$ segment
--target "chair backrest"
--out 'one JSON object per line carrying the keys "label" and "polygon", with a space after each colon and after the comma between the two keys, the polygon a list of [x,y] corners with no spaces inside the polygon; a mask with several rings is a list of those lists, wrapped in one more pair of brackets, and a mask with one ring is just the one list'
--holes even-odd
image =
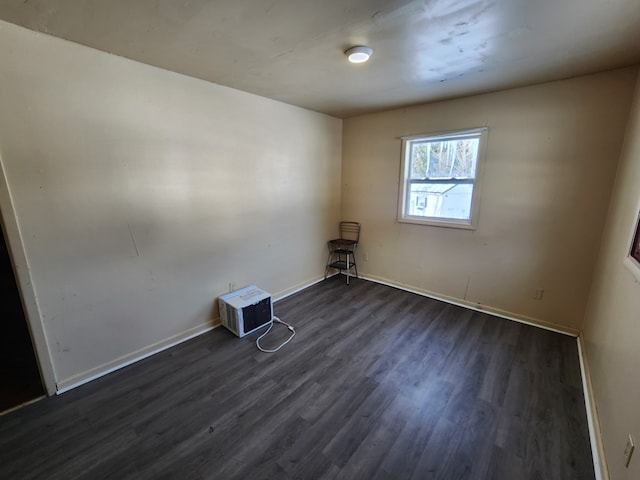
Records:
{"label": "chair backrest", "polygon": [[359,239],[361,226],[359,222],[345,221],[341,221],[339,225],[340,235],[340,239],[353,240],[357,244],[359,243]]}

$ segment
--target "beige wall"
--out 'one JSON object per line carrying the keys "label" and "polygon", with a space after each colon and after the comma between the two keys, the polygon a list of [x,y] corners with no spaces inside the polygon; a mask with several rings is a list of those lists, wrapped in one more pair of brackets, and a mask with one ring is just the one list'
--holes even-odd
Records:
{"label": "beige wall", "polygon": [[[512,313],[517,316],[577,329],[583,316],[625,127],[636,74],[636,69],[624,69],[579,78],[351,118],[343,122],[343,188],[342,218],[359,221],[363,224],[359,269],[367,275],[420,290]],[[481,195],[478,227],[476,231],[396,223],[401,136],[487,126],[489,131]],[[545,289],[542,301],[532,299],[536,288]]]}
{"label": "beige wall", "polygon": [[132,359],[168,342],[203,330],[218,314],[213,310],[215,297],[227,292],[230,281],[239,287],[254,283],[278,296],[320,278],[324,270],[325,240],[336,231],[340,205],[341,120],[150,67],[0,22],[0,152],[58,383],[64,387]]}
{"label": "beige wall", "polygon": [[[638,410],[640,406],[640,282],[624,264],[623,260],[629,251],[634,224],[640,207],[640,82],[639,78],[613,195],[584,324],[586,351],[610,474],[613,480],[628,480],[640,478],[640,414]],[[624,468],[623,457],[627,436],[632,433],[637,447],[628,470]]]}

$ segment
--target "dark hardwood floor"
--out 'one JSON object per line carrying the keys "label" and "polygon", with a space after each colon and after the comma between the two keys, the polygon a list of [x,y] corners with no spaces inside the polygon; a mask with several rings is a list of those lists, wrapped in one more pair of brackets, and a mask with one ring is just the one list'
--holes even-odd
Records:
{"label": "dark hardwood floor", "polygon": [[[334,277],[275,304],[275,314],[296,327],[297,336],[277,354],[260,353],[254,345],[255,335],[240,340],[221,328],[62,395],[45,399],[0,418],[0,479],[160,479],[490,479],[594,479],[594,475],[576,344],[574,338],[475,312],[360,279],[347,286],[341,277]],[[267,348],[288,333],[283,326],[264,344]]]}

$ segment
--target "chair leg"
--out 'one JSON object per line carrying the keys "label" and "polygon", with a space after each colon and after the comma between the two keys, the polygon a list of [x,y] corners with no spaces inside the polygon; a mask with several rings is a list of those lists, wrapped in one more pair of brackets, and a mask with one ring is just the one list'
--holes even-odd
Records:
{"label": "chair leg", "polygon": [[355,272],[355,274],[356,278],[359,278],[357,267],[357,265],[355,257],[355,251],[353,254],[353,265]]}
{"label": "chair leg", "polygon": [[[351,269],[354,269],[356,278],[359,278],[354,250],[350,250],[344,249],[336,251],[332,250],[329,246],[329,253],[325,270],[324,278],[326,281],[330,268],[337,268],[340,274],[345,273],[346,275],[346,284],[350,285],[350,277],[355,275],[351,275]],[[337,267],[330,267],[334,263],[339,264]]]}
{"label": "chair leg", "polygon": [[346,271],[345,269],[346,275],[346,284],[349,285],[350,283],[350,264],[349,262],[350,258],[350,254],[348,251],[345,255],[345,261]]}
{"label": "chair leg", "polygon": [[332,261],[333,253],[330,249],[329,252],[329,254],[326,265],[324,278],[326,281],[330,267],[331,261]]}

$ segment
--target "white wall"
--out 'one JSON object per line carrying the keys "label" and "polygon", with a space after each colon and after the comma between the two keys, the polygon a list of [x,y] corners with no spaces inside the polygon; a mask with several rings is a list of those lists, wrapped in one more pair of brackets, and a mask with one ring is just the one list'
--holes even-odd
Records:
{"label": "white wall", "polygon": [[[640,282],[622,262],[630,249],[632,233],[640,207],[640,77],[636,85],[636,91],[613,195],[584,324],[586,350],[609,470],[612,480],[634,480],[640,478],[640,412],[640,373]],[[624,469],[623,454],[628,434],[632,434],[637,445],[629,469]]]}
{"label": "white wall", "polygon": [[0,152],[58,384],[64,387],[151,350],[153,346],[206,328],[216,317],[214,298],[228,291],[229,281],[241,286],[254,283],[278,296],[320,278],[324,270],[325,240],[336,232],[340,205],[341,120],[223,87],[178,75],[0,22]]}
{"label": "white wall", "polygon": [[[610,195],[634,86],[636,68],[629,68],[562,81],[350,118],[343,122],[343,191],[342,218],[363,223],[358,270],[369,276],[472,304],[478,304],[536,322],[553,324],[577,331],[582,320]],[[396,223],[400,167],[401,136],[489,126],[477,231]],[[544,289],[543,300],[532,299],[537,288]]]}

